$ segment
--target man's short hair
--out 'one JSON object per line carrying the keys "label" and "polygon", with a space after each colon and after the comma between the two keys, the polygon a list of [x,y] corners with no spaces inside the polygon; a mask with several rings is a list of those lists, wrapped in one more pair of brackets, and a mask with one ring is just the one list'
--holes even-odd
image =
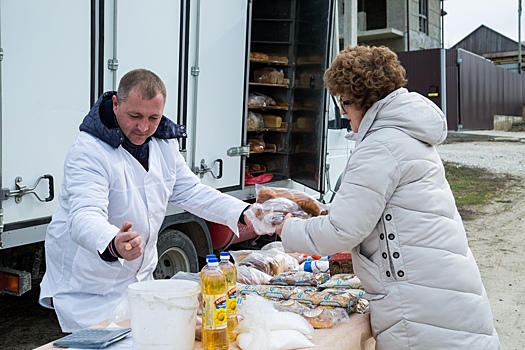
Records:
{"label": "man's short hair", "polygon": [[160,93],[164,98],[164,102],[166,99],[166,88],[162,80],[156,74],[149,70],[140,68],[132,70],[127,73],[121,78],[117,92],[117,99],[121,102],[126,101],[129,95],[129,92],[136,87],[144,99],[151,99],[155,97]]}

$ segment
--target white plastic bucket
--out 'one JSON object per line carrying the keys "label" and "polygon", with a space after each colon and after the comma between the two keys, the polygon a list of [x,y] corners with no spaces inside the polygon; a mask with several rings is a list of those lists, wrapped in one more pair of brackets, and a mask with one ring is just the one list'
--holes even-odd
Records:
{"label": "white plastic bucket", "polygon": [[169,280],[155,280],[139,282],[129,285],[127,291],[130,306],[133,343],[133,350],[155,349],[159,350],[186,349],[190,350],[194,348],[195,341],[196,316],[198,305],[198,295],[200,288],[197,282],[185,280],[173,279]]}

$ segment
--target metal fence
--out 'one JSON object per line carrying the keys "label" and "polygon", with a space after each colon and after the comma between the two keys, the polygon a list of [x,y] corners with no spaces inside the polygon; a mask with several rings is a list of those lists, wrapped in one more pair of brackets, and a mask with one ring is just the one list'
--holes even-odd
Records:
{"label": "metal fence", "polygon": [[428,97],[444,110],[447,117],[448,129],[453,130],[463,129],[470,130],[492,130],[494,125],[494,115],[522,116],[522,107],[525,100],[524,92],[525,80],[524,76],[497,66],[487,59],[462,49],[433,49],[427,50],[404,52],[399,52],[398,56],[407,72],[408,83],[407,88]]}

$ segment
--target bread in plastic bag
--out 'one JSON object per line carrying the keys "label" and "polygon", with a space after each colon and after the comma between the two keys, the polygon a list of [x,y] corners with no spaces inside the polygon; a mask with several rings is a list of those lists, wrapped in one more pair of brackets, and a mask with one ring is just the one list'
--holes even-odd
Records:
{"label": "bread in plastic bag", "polygon": [[255,232],[259,235],[272,235],[275,231],[275,227],[283,222],[285,216],[289,213],[294,217],[307,218],[310,216],[300,208],[298,204],[286,198],[273,198],[261,203],[256,203],[252,204],[245,214],[252,224]]}
{"label": "bread in plastic bag", "polygon": [[283,70],[278,70],[272,67],[265,67],[258,69],[254,70],[254,82],[258,83],[273,84],[283,84],[284,78],[284,74]]}
{"label": "bread in plastic bag", "polygon": [[264,117],[260,114],[255,112],[249,111],[247,121],[247,131],[257,131],[263,129],[265,126]]}
{"label": "bread in plastic bag", "polygon": [[280,198],[286,198],[298,204],[301,210],[312,216],[326,215],[328,211],[328,206],[325,204],[318,201],[306,193],[296,190],[284,188],[260,186],[256,186],[257,197],[256,202],[259,203],[263,203],[271,199]]}
{"label": "bread in plastic bag", "polygon": [[298,266],[297,260],[284,252],[284,249],[281,244],[280,248],[273,247],[273,248],[257,250],[248,250],[230,251],[237,267],[243,266],[247,266],[255,268],[271,276],[275,276],[287,271],[295,270]]}
{"label": "bread in plastic bag", "polygon": [[272,276],[260,270],[250,266],[242,265],[237,267],[237,282],[245,284],[254,285],[261,285],[267,284],[272,278]]}

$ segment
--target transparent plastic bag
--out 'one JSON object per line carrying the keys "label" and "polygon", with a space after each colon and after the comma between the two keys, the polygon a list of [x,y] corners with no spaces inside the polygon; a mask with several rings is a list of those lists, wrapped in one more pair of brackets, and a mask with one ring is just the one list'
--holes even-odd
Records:
{"label": "transparent plastic bag", "polygon": [[280,198],[285,198],[294,202],[299,206],[301,210],[312,216],[326,215],[328,212],[328,206],[305,193],[297,190],[284,188],[264,186],[265,185],[256,185],[256,190],[257,196],[256,203],[263,203],[271,199]]}
{"label": "transparent plastic bag", "polygon": [[273,235],[275,232],[275,227],[283,222],[284,218],[289,212],[292,216],[302,218],[308,218],[310,216],[300,208],[298,204],[286,198],[279,197],[275,198],[269,199],[262,203],[256,203],[252,204],[245,214],[252,224],[255,231],[258,235]]}

